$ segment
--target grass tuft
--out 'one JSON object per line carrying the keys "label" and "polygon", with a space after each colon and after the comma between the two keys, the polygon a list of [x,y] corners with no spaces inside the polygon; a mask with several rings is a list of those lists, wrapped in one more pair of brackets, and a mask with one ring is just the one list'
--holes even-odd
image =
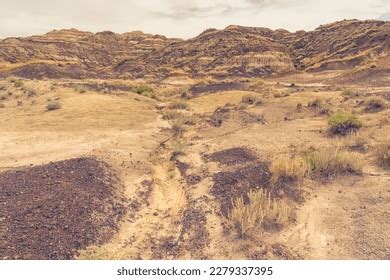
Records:
{"label": "grass tuft", "polygon": [[60,103],[56,101],[50,101],[46,106],[47,111],[51,111],[61,109],[62,107]]}

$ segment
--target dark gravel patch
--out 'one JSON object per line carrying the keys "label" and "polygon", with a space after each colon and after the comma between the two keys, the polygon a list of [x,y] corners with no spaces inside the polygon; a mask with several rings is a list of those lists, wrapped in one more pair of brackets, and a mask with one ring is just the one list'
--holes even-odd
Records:
{"label": "dark gravel patch", "polygon": [[38,166],[0,173],[1,205],[1,211],[4,227],[2,259],[71,259],[75,257],[77,250],[81,249],[93,244],[99,244],[109,239],[117,229],[117,223],[124,213],[124,208],[115,196],[114,189],[116,179],[105,164],[92,158],[77,158]]}
{"label": "dark gravel patch", "polygon": [[205,159],[210,160],[216,162],[220,164],[231,166],[232,165],[243,164],[253,162],[257,160],[257,156],[250,150],[246,148],[239,147],[237,148],[233,148],[220,151],[214,153],[205,157],[207,158]]}
{"label": "dark gravel patch", "polygon": [[253,165],[238,169],[234,171],[224,171],[216,173],[213,177],[214,184],[212,190],[212,194],[220,201],[221,211],[222,215],[227,216],[232,208],[232,200],[243,195],[245,197],[250,190],[269,187],[271,174],[267,163],[258,161]]}

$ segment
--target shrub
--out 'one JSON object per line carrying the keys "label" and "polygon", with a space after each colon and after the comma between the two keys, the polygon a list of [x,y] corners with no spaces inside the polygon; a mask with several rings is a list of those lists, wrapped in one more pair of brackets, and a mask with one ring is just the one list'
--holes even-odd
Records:
{"label": "shrub", "polygon": [[264,103],[262,99],[257,96],[253,95],[245,95],[244,97],[243,95],[241,102],[248,105],[260,105]]}
{"label": "shrub", "polygon": [[139,84],[141,85],[137,85],[132,88],[132,90],[136,93],[141,95],[145,93],[153,93],[154,91],[154,89],[150,86],[146,84]]}
{"label": "shrub", "polygon": [[167,108],[172,110],[179,109],[186,110],[184,109],[189,109],[189,105],[187,103],[183,102],[174,102],[170,104],[167,107]]}
{"label": "shrub", "polygon": [[18,79],[13,82],[15,87],[19,88],[23,86],[24,84],[22,80]]}
{"label": "shrub", "polygon": [[61,107],[62,107],[60,103],[56,101],[52,101],[48,102],[48,103],[46,107],[47,111],[51,111],[61,109]]}
{"label": "shrub", "polygon": [[306,157],[306,160],[309,165],[312,172],[316,174],[321,174],[327,176],[331,176],[348,173],[361,174],[363,169],[364,163],[363,159],[358,153],[350,152],[343,150],[339,148],[323,148],[319,150],[308,153]]}
{"label": "shrub", "polygon": [[280,158],[273,161],[270,168],[272,175],[271,180],[274,184],[278,181],[301,181],[308,170],[308,166],[306,162],[302,159],[298,158],[290,159],[291,158],[284,159]]}
{"label": "shrub", "polygon": [[164,110],[162,114],[162,118],[166,120],[171,120],[175,119],[179,117],[182,117],[183,115],[182,113],[172,110]]}
{"label": "shrub", "polygon": [[330,134],[335,135],[342,135],[342,136],[355,132],[360,128],[362,127],[362,122],[355,115],[347,113],[341,112],[336,112],[331,115],[328,120]]}
{"label": "shrub", "polygon": [[198,116],[194,115],[190,115],[186,116],[183,116],[184,120],[184,124],[187,125],[196,125],[196,124],[198,120]]}
{"label": "shrub", "polygon": [[171,130],[174,136],[178,136],[179,135],[184,131],[184,127],[183,127],[185,124],[185,118],[178,118],[170,121]]}
{"label": "shrub", "polygon": [[382,99],[378,98],[373,98],[369,100],[364,110],[367,112],[378,112],[384,109],[385,107],[385,103]]}
{"label": "shrub", "polygon": [[377,148],[376,155],[379,165],[386,169],[390,169],[390,140],[387,141],[387,142],[381,145]]}
{"label": "shrub", "polygon": [[186,100],[188,100],[190,97],[190,90],[189,86],[182,86],[184,87],[180,88],[179,93],[181,97],[182,98]]}
{"label": "shrub", "polygon": [[315,99],[311,101],[307,103],[309,104],[306,106],[317,109],[322,107],[322,100],[318,98]]}
{"label": "shrub", "polygon": [[240,237],[245,237],[251,235],[254,229],[265,222],[271,222],[281,226],[286,225],[290,218],[292,210],[285,200],[277,200],[273,199],[262,189],[254,191],[250,191],[248,194],[248,203],[244,203],[246,199],[242,196],[233,200],[233,207],[229,215],[229,219],[238,232]]}

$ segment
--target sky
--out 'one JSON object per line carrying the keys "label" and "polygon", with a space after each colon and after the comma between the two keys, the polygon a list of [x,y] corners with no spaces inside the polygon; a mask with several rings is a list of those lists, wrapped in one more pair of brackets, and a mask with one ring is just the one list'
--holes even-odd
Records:
{"label": "sky", "polygon": [[54,29],[61,29],[74,28],[85,31],[97,32],[109,30],[117,33],[121,33],[138,30],[148,33],[164,35],[168,37],[190,38],[196,36],[207,28],[216,28],[220,29],[232,24],[247,26],[266,27],[274,29],[282,28],[290,31],[303,30],[312,30],[320,25],[344,19],[375,19],[390,20],[390,0],[186,0],[60,0],[0,0],[1,13],[0,20],[0,38],[25,36],[43,34]]}

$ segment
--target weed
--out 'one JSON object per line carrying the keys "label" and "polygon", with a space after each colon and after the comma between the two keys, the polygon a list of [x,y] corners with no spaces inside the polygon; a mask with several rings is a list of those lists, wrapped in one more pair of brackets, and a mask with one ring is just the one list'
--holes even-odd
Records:
{"label": "weed", "polygon": [[329,127],[329,131],[331,135],[339,135],[344,136],[353,132],[355,132],[362,127],[362,122],[355,115],[348,113],[342,112],[338,112],[334,113],[329,117],[328,121]]}
{"label": "weed", "polygon": [[46,106],[47,111],[51,111],[61,109],[62,107],[60,103],[56,101],[50,101]]}
{"label": "weed", "polygon": [[380,98],[371,98],[367,103],[366,107],[365,107],[364,111],[373,113],[378,112],[384,109],[385,107],[385,101]]}
{"label": "weed", "polygon": [[386,169],[390,169],[390,139],[383,144],[378,146],[378,147],[376,150],[376,155],[379,165]]}
{"label": "weed", "polygon": [[229,215],[229,219],[238,232],[240,237],[247,237],[251,235],[254,229],[258,227],[265,222],[271,222],[280,226],[286,225],[290,219],[292,210],[285,200],[277,200],[273,199],[262,189],[254,191],[250,191],[247,196],[249,200],[247,204],[244,195],[233,200],[233,207]]}
{"label": "weed", "polygon": [[187,103],[183,102],[174,102],[170,104],[166,107],[169,109],[173,110],[178,109],[185,110],[189,109],[189,105]]}
{"label": "weed", "polygon": [[335,148],[331,147],[329,148],[323,148],[319,150],[310,152],[306,155],[306,160],[310,167],[310,170],[315,174],[320,174],[326,176],[332,176],[349,173],[356,174],[361,174],[364,166],[364,162],[362,158],[358,153],[350,152],[344,150],[340,148]]}
{"label": "weed", "polygon": [[308,166],[305,160],[298,158],[291,159],[289,158],[278,158],[272,162],[270,168],[272,175],[271,179],[272,183],[276,183],[278,181],[302,181],[305,175],[308,170]]}
{"label": "weed", "polygon": [[154,91],[154,89],[150,86],[146,84],[139,84],[141,85],[137,85],[132,88],[132,91],[138,94],[142,95],[146,93],[153,93]]}
{"label": "weed", "polygon": [[261,105],[265,102],[262,99],[257,96],[253,95],[245,95],[244,97],[243,95],[241,102],[244,104],[250,105],[254,105],[259,106],[257,105]]}

